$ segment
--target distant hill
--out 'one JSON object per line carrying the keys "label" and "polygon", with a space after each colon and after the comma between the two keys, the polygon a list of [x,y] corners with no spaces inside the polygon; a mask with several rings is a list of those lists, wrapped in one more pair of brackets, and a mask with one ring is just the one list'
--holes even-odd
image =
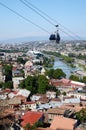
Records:
{"label": "distant hill", "polygon": [[17,43],[22,42],[35,41],[48,40],[48,36],[35,36],[31,37],[21,37],[15,38],[4,40],[0,40],[0,44],[1,43],[3,42],[4,43],[10,43],[19,42]]}

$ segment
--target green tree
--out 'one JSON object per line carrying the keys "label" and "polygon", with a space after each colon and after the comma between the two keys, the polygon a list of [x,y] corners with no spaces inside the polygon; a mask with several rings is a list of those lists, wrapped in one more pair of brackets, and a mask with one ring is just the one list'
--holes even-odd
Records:
{"label": "green tree", "polygon": [[25,80],[24,80],[19,84],[19,88],[23,88],[24,90],[25,86]]}
{"label": "green tree", "polygon": [[56,92],[57,90],[55,86],[53,86],[49,85],[47,90],[54,91]]}
{"label": "green tree", "polygon": [[61,77],[66,77],[66,74],[61,70],[63,69],[57,69],[54,71],[53,78],[58,79],[63,78]]}
{"label": "green tree", "polygon": [[54,61],[54,59],[53,58],[43,57],[43,61],[44,67],[49,67],[49,68],[53,67]]}
{"label": "green tree", "polygon": [[3,88],[4,83],[2,82],[0,82],[0,88]]}
{"label": "green tree", "polygon": [[32,86],[33,78],[33,77],[29,75],[25,80],[25,86]]}
{"label": "green tree", "polygon": [[55,69],[49,69],[51,70],[47,70],[46,75],[48,75],[50,79],[51,78],[60,79],[60,78],[65,77],[66,77],[66,74],[61,70],[63,69],[59,69],[53,70]]}
{"label": "green tree", "polygon": [[25,64],[26,60],[25,61],[22,57],[18,57],[17,60],[18,63]]}
{"label": "green tree", "polygon": [[24,126],[25,130],[31,130],[31,126],[28,122],[28,124],[26,124],[25,128]]}
{"label": "green tree", "polygon": [[28,76],[27,78],[20,83],[19,87],[22,88],[26,88],[26,89],[31,91],[31,94],[37,93],[38,87],[38,76]]}
{"label": "green tree", "polygon": [[57,97],[61,95],[61,93],[59,89],[56,90],[56,95]]}
{"label": "green tree", "polygon": [[47,70],[46,75],[48,75],[51,80],[53,78],[54,70],[55,69],[49,69],[51,70]]}
{"label": "green tree", "polygon": [[78,81],[79,81],[79,77],[75,75],[70,75],[69,79],[71,80]]}
{"label": "green tree", "polygon": [[61,56],[64,60],[65,61],[68,63],[72,63],[74,60],[74,59],[68,56],[61,55]]}
{"label": "green tree", "polygon": [[37,124],[35,122],[32,126],[29,122],[28,124],[26,124],[25,128],[24,126],[25,130],[36,130],[37,128]]}
{"label": "green tree", "polygon": [[76,113],[76,118],[80,120],[82,123],[86,123],[86,108],[82,108],[79,112]]}
{"label": "green tree", "polygon": [[10,81],[12,81],[12,66],[10,65],[6,65],[4,66],[5,74],[5,82]]}
{"label": "green tree", "polygon": [[46,93],[46,91],[48,87],[49,83],[47,78],[43,75],[40,75],[38,78],[38,93],[42,93],[42,94]]}
{"label": "green tree", "polygon": [[83,81],[85,84],[86,82],[86,76],[83,76],[82,82]]}
{"label": "green tree", "polygon": [[8,81],[4,83],[4,88],[8,88],[12,89],[13,87],[13,82],[12,81]]}
{"label": "green tree", "polygon": [[66,92],[63,92],[62,95],[66,96]]}
{"label": "green tree", "polygon": [[32,94],[37,93],[38,85],[38,77],[36,76],[28,76],[25,80],[25,87],[29,90],[30,90]]}
{"label": "green tree", "polygon": [[33,93],[33,86],[26,86],[26,89],[32,92],[30,93]]}

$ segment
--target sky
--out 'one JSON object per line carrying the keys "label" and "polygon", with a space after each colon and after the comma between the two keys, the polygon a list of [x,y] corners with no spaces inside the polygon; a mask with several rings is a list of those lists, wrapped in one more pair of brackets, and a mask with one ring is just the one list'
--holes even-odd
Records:
{"label": "sky", "polygon": [[[49,38],[49,35],[57,30],[56,29],[52,24],[41,17],[36,13],[29,8],[24,5],[20,0],[0,0],[0,3],[1,3],[5,4],[8,7],[14,11],[15,11],[21,15],[42,28],[41,30],[40,28],[25,20],[19,16],[15,14],[0,4],[0,37],[0,41],[9,39],[13,39],[21,37],[32,37],[33,39],[37,37],[45,37]],[[77,34],[79,36],[82,38],[86,38],[86,0],[27,0],[39,9],[55,20],[57,22],[52,21],[55,25],[59,23],[59,32],[62,38],[63,37],[71,37],[72,35],[73,33],[73,36],[75,39]],[[69,31],[69,29],[72,33],[71,35]],[[47,32],[43,30],[44,29],[46,30],[49,32]],[[48,18],[47,16],[46,18]]]}

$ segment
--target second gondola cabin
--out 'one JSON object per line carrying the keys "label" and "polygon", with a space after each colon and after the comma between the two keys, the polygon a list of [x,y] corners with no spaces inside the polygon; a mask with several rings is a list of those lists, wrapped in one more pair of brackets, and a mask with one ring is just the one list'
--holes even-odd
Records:
{"label": "second gondola cabin", "polygon": [[57,41],[55,42],[59,44],[60,42],[60,36],[58,32],[58,26],[60,25],[55,25],[56,28],[57,26],[57,30],[55,34],[51,34],[49,38],[50,41]]}
{"label": "second gondola cabin", "polygon": [[55,34],[51,34],[49,38],[50,41],[57,41],[55,42],[59,44],[60,42],[60,37],[59,33]]}

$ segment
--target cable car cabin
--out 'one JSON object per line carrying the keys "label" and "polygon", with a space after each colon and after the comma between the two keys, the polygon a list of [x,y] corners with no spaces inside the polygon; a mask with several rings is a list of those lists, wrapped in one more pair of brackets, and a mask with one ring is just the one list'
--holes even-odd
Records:
{"label": "cable car cabin", "polygon": [[56,40],[56,38],[55,34],[51,34],[49,40]]}
{"label": "cable car cabin", "polygon": [[60,36],[58,32],[56,38],[56,43],[60,43]]}
{"label": "cable car cabin", "polygon": [[55,36],[55,34],[51,34],[49,40],[52,41],[56,41],[56,43],[59,43],[60,41],[60,36],[58,32]]}

